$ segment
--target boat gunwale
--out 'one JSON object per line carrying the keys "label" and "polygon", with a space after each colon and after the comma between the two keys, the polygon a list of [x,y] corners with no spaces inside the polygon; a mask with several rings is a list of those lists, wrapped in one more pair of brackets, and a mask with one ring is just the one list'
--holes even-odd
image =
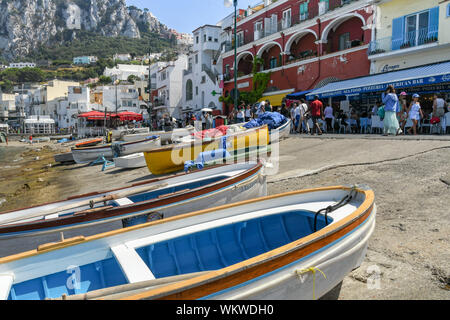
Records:
{"label": "boat gunwale", "polygon": [[[106,144],[108,145],[100,146],[83,147],[79,148],[72,148],[72,151],[87,151],[99,149],[110,149],[112,146],[112,144]],[[135,141],[125,142],[120,144],[121,146],[124,145],[128,146],[134,144],[147,142],[151,142],[156,141],[162,137],[158,136],[155,138],[147,139],[143,139]]]}
{"label": "boat gunwale", "polygon": [[[201,172],[199,171],[195,171],[190,173],[180,172],[171,174],[166,176],[158,177],[129,185],[124,187],[113,189],[101,191],[96,191],[92,192],[69,197],[65,199],[44,203],[32,206],[15,209],[7,210],[9,211],[0,212],[0,215],[8,214],[14,212],[40,207],[48,205],[55,204],[67,201],[90,197],[97,195],[114,192],[140,186],[151,183],[162,182],[169,179],[187,175],[192,173]],[[207,168],[200,170],[203,172],[221,167],[227,166],[233,164],[215,164],[217,165],[212,165]]]}
{"label": "boat gunwale", "polygon": [[[336,190],[344,190],[349,191],[352,187],[338,186],[326,187],[293,191],[285,193],[257,198],[206,209],[171,217],[121,229],[106,232],[86,237],[82,243],[85,243],[137,230],[164,223],[167,223],[183,219],[197,216],[207,214],[214,211],[229,209],[237,206],[246,205],[258,202],[277,199],[282,197],[299,195],[314,192],[320,192]],[[308,236],[288,244],[288,246],[300,241],[310,240],[317,240],[321,237],[329,236],[328,232],[333,230],[333,233],[340,231],[337,227],[342,229],[347,225],[351,224],[352,220],[356,220],[368,210],[373,208],[374,200],[374,195],[372,190],[367,190],[357,189],[358,192],[366,195],[366,200],[350,215],[336,223],[328,226]],[[73,244],[66,244],[63,242],[56,248],[44,251],[39,251],[36,249],[6,257],[0,258],[0,264],[8,263],[28,258],[73,246]],[[370,206],[367,205],[372,198]],[[284,246],[275,250],[283,249]],[[264,254],[266,255],[274,250]],[[227,269],[234,266],[226,267]],[[363,208],[364,204],[367,208]],[[258,256],[250,260],[260,257]],[[210,271],[213,273],[218,271]],[[308,243],[304,243],[306,246]]]}
{"label": "boat gunwale", "polygon": [[202,146],[214,143],[215,142],[220,141],[223,137],[227,137],[231,138],[250,135],[258,131],[267,129],[268,133],[269,132],[267,124],[259,127],[249,129],[245,131],[237,132],[232,133],[232,134],[210,139],[211,140],[202,139],[186,142],[164,146],[144,152],[144,154],[149,153],[156,153],[187,148],[191,148],[200,145],[200,141]]}
{"label": "boat gunwale", "polygon": [[[362,193],[366,196],[364,201],[356,210],[343,219],[320,230],[307,236],[270,251],[266,252],[254,257],[221,269],[211,271],[210,273],[186,280],[160,288],[152,289],[142,293],[131,295],[120,300],[134,300],[150,298],[153,299],[186,299],[186,297],[177,296],[188,290],[199,290],[200,287],[213,285],[216,282],[228,279],[233,276],[242,273],[249,273],[249,270],[260,267],[277,260],[301,251],[313,246],[326,239],[330,239],[329,243],[322,245],[324,247],[335,240],[331,238],[341,232],[348,234],[345,230],[358,222],[350,231],[355,229],[372,215],[374,204],[374,194],[372,190],[365,190],[357,189],[358,193]],[[305,190],[311,192],[329,191],[329,188]],[[307,192],[296,192],[283,194],[287,196],[306,193]],[[235,285],[228,283],[220,290],[225,290]],[[258,277],[258,275],[248,276],[247,281]],[[261,199],[260,201],[274,199],[269,196]],[[351,190],[351,188],[339,187],[344,190]],[[307,255],[306,253],[301,257],[297,257],[297,260]],[[193,297],[193,299],[202,297],[201,296]],[[336,190],[338,187],[330,190]],[[210,289],[211,293],[215,292]]]}
{"label": "boat gunwale", "polygon": [[[84,222],[88,223],[94,223],[108,217],[95,217],[103,214],[112,218],[117,217],[111,221],[121,220],[120,215],[129,214],[137,210],[126,211],[130,209],[140,208],[140,210],[148,210],[170,204],[175,199],[180,199],[174,202],[184,201],[189,195],[196,196],[196,194],[207,189],[213,189],[207,192],[216,192],[223,188],[227,188],[261,171],[263,165],[259,161],[253,166],[238,174],[228,177],[222,180],[192,189],[189,189],[181,193],[175,194],[162,198],[155,198],[127,205],[111,208],[106,208],[97,212],[88,215],[75,216],[77,215],[59,217],[47,220],[37,220],[3,226],[0,226],[0,239],[3,234],[14,232],[39,232],[39,230],[61,226],[62,227]],[[81,219],[82,222],[75,221],[71,223],[63,223],[69,219],[74,220]],[[15,231],[16,228],[24,229]],[[12,228],[12,232],[7,230]]]}

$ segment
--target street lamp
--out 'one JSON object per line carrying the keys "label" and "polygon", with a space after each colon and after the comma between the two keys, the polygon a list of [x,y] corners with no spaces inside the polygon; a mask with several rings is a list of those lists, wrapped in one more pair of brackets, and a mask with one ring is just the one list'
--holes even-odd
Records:
{"label": "street lamp", "polygon": [[149,96],[148,101],[148,109],[147,109],[149,116],[150,127],[150,131],[152,131],[152,115],[153,107],[151,89],[151,45],[150,43],[149,54],[149,61],[148,65],[149,65],[148,84],[148,92]]}
{"label": "street lamp", "polygon": [[233,1],[234,11],[234,107],[237,108],[238,100],[237,78],[237,7],[238,1],[236,0],[224,0],[224,3],[225,7],[231,7],[232,3],[230,2]]}

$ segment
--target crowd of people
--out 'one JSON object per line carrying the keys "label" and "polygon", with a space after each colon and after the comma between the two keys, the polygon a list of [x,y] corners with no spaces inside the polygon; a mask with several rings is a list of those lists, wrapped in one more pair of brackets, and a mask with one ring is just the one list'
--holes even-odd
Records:
{"label": "crowd of people", "polygon": [[[419,94],[412,94],[410,98],[406,92],[402,92],[397,96],[394,86],[388,86],[387,90],[381,96],[381,98],[373,108],[369,111],[358,111],[355,107],[349,106],[349,113],[342,110],[338,102],[332,105],[326,105],[316,96],[312,102],[308,104],[304,99],[292,103],[288,109],[285,104],[281,108],[281,112],[292,119],[294,133],[318,134],[334,132],[342,132],[341,127],[345,128],[344,132],[359,133],[364,129],[369,128],[372,122],[372,117],[377,116],[383,123],[382,134],[386,136],[407,134],[416,135],[418,134],[419,125],[425,121],[432,125],[436,125],[443,121],[446,113],[450,111],[450,102],[444,100],[444,96],[439,94],[435,94],[433,100],[433,106],[431,111],[427,113],[423,110],[420,102],[421,98]],[[412,124],[407,129],[406,126],[410,119]]]}
{"label": "crowd of people", "polygon": [[[382,135],[418,134],[419,125],[425,121],[431,124],[437,124],[444,119],[445,113],[450,112],[450,101],[445,101],[443,95],[435,94],[431,112],[426,112],[421,105],[421,98],[419,94],[413,94],[409,96],[405,91],[397,95],[396,90],[393,86],[388,86],[387,90],[383,93],[378,101],[371,110],[365,111],[350,105],[347,112],[341,108],[340,103],[336,102],[331,105],[325,103],[315,96],[313,101],[308,102],[304,99],[288,102],[285,98],[281,106],[272,106],[269,100],[251,105],[243,102],[236,108],[232,108],[226,117],[218,116],[214,117],[211,112],[186,113],[180,121],[164,115],[157,123],[157,128],[163,130],[169,127],[185,127],[190,125],[194,126],[196,121],[201,121],[203,130],[213,128],[215,119],[219,117],[223,119],[224,124],[235,124],[244,123],[256,118],[266,112],[279,112],[287,118],[292,120],[292,134],[317,134],[341,132],[344,127],[344,132],[359,133],[371,126],[372,119],[375,115],[383,122]],[[413,124],[407,127],[408,122]]]}

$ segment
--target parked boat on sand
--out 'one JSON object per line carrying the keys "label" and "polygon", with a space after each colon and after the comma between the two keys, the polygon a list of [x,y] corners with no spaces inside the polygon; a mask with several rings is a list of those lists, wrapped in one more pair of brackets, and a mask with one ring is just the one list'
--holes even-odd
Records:
{"label": "parked boat on sand", "polygon": [[30,243],[43,244],[39,239],[48,239],[45,235],[52,235],[54,241],[60,237],[59,232],[64,231],[65,238],[82,235],[86,236],[98,233],[98,226],[104,231],[146,222],[150,219],[165,218],[200,209],[261,196],[266,195],[266,179],[262,171],[262,164],[252,162],[227,165],[222,165],[186,174],[182,174],[146,181],[123,188],[72,197],[66,200],[14,211],[5,212],[0,214],[0,238],[2,242],[0,253],[8,250],[8,238],[16,246],[15,240],[19,237],[28,237],[33,238]]}
{"label": "parked boat on sand", "polygon": [[274,300],[297,299],[318,299],[341,283],[346,275],[361,264],[364,258],[369,239],[374,230],[376,211],[373,190],[361,187],[330,187],[298,191],[230,204],[85,238],[68,239],[63,242],[44,245],[36,250],[0,259],[0,298],[13,300],[57,298],[70,299],[231,299]]}
{"label": "parked boat on sand", "polygon": [[244,152],[249,149],[255,149],[267,147],[269,143],[269,132],[267,126],[265,126],[246,130],[244,129],[228,134],[226,138],[222,137],[214,138],[210,139],[196,140],[154,149],[144,153],[147,165],[152,174],[159,175],[183,170],[185,162],[195,160],[201,152],[224,149],[225,144],[229,153],[240,150]]}
{"label": "parked boat on sand", "polygon": [[[150,134],[160,136],[161,138],[161,144],[163,145],[172,143],[183,137],[191,135],[195,130],[194,126],[189,126],[185,128],[177,128],[172,131],[161,131],[151,132]],[[136,141],[144,138],[149,135],[148,133],[140,133],[136,134],[123,135],[122,141],[131,142]]]}
{"label": "parked boat on sand", "polygon": [[[151,150],[157,148],[161,146],[161,141],[160,137],[148,137],[147,139],[124,143],[117,143],[91,147],[81,148],[72,148],[72,152],[75,163],[82,164],[89,163],[104,155],[105,159],[112,159],[116,153],[118,153],[122,156]],[[115,145],[118,149],[117,152],[114,149]]]}
{"label": "parked boat on sand", "polygon": [[134,153],[136,154],[126,155],[128,156],[119,157],[114,159],[115,167],[118,168],[132,169],[137,168],[145,167],[146,163],[144,153]]}

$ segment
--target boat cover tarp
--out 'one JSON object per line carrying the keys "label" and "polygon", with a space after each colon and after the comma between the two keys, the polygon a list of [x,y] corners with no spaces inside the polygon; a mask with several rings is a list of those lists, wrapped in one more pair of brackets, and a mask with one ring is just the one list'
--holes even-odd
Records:
{"label": "boat cover tarp", "polygon": [[262,126],[267,124],[270,131],[271,130],[276,129],[285,124],[288,120],[286,117],[281,114],[277,112],[266,112],[262,114],[256,119],[254,119],[250,121],[246,124],[243,126],[247,129],[258,127]]}
{"label": "boat cover tarp", "polygon": [[199,169],[204,169],[205,163],[213,161],[222,160],[232,156],[227,150],[229,146],[227,142],[227,136],[223,136],[221,139],[221,148],[214,150],[202,152],[198,155],[196,161],[186,161],[184,167],[184,171],[187,172],[193,167],[195,166]]}
{"label": "boat cover tarp", "polygon": [[210,138],[214,138],[221,137],[227,134],[228,126],[225,126],[224,125],[211,129],[209,129],[193,133],[194,137],[199,139]]}

